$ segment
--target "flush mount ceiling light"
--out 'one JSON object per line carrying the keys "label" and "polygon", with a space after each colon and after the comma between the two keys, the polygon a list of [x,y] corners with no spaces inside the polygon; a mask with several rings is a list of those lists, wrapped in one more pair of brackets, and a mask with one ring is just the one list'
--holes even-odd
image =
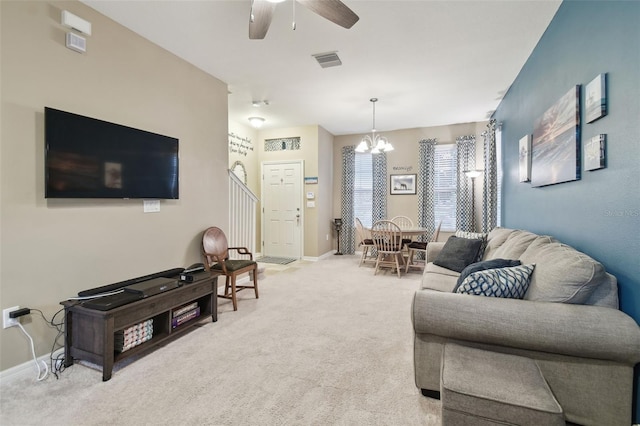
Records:
{"label": "flush mount ceiling light", "polygon": [[260,117],[249,117],[248,119],[251,125],[255,128],[260,128],[264,124],[265,120],[264,118]]}
{"label": "flush mount ceiling light", "polygon": [[362,139],[360,143],[355,150],[357,152],[362,153],[366,152],[370,149],[372,154],[377,154],[381,152],[388,152],[394,150],[393,146],[390,143],[385,137],[376,134],[375,123],[375,103],[379,100],[376,98],[371,98],[370,101],[373,105],[373,120],[372,135],[365,135]]}

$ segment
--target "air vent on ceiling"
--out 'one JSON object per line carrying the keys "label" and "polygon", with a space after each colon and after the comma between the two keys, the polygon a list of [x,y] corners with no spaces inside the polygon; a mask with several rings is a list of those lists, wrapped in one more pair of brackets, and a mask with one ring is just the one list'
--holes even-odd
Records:
{"label": "air vent on ceiling", "polygon": [[342,65],[342,63],[336,52],[329,52],[325,53],[316,54],[312,55],[317,61],[322,68],[326,68],[331,67],[338,66]]}

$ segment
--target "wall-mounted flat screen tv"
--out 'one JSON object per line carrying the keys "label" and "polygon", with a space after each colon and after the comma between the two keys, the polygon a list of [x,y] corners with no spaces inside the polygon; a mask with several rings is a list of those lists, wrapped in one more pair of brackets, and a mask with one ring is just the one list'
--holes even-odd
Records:
{"label": "wall-mounted flat screen tv", "polygon": [[45,107],[45,198],[126,198],[149,199],[179,199],[178,152],[178,139],[47,107]]}

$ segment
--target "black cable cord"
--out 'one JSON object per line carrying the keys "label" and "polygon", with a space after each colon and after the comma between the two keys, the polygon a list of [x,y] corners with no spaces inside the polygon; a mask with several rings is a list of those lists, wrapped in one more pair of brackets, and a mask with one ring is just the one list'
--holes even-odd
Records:
{"label": "black cable cord", "polygon": [[31,309],[31,310],[39,313],[47,324],[58,331],[53,343],[50,354],[50,371],[55,375],[56,379],[59,379],[59,374],[65,370],[64,363],[64,352],[54,357],[54,353],[56,349],[64,347],[64,345],[59,343],[60,337],[64,335],[64,315],[58,324],[55,322],[56,318],[60,313],[64,312],[64,307],[54,314],[50,321],[48,320],[42,311],[38,309]]}

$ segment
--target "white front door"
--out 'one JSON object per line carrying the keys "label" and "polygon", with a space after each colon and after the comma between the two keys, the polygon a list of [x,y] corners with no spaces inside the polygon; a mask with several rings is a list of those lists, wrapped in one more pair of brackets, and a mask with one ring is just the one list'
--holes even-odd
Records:
{"label": "white front door", "polygon": [[301,160],[291,162],[266,162],[262,164],[263,170],[262,198],[263,216],[262,237],[263,244],[262,251],[264,256],[301,258],[301,245],[303,230],[302,203],[302,174],[303,164]]}

